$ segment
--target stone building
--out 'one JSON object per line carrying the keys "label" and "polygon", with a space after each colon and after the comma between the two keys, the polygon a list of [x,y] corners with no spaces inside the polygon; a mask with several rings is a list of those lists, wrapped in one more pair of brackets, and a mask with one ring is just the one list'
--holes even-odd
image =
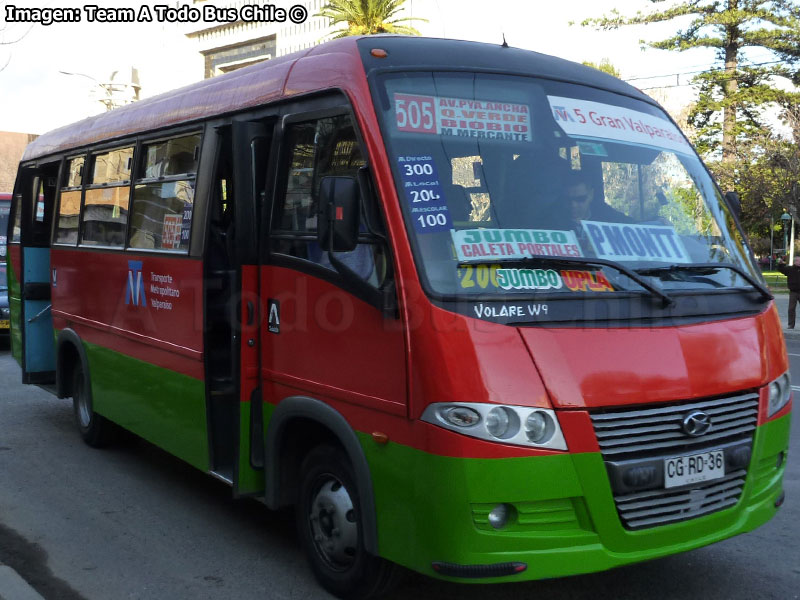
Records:
{"label": "stone building", "polygon": [[12,192],[17,173],[18,165],[27,144],[36,139],[39,135],[32,134],[9,132],[0,132],[0,192]]}
{"label": "stone building", "polygon": [[[308,16],[303,23],[294,23],[289,17],[283,22],[254,21],[250,22],[238,20],[232,22],[203,20],[183,26],[182,30],[189,40],[195,43],[202,61],[201,68],[205,79],[264,60],[268,60],[311,47],[327,40],[331,32],[342,28],[343,24],[331,26],[328,18],[315,17],[328,0],[229,0],[193,0],[192,6],[202,10],[207,6],[213,6],[224,15],[226,11],[241,13],[242,7],[272,5],[288,12],[294,7],[301,4]],[[435,19],[429,7],[427,13],[418,1],[416,11],[413,0],[407,0],[398,13],[397,17],[424,17],[432,23]],[[406,24],[419,28],[426,21],[414,21]]]}
{"label": "stone building", "polygon": [[[326,0],[275,0],[272,4],[287,11],[294,5],[302,5],[308,14],[304,23],[296,24],[287,18],[284,22],[253,21],[249,22],[238,20],[231,22],[221,21],[211,22],[203,21],[187,25],[184,33],[190,40],[195,41],[203,62],[202,71],[205,79],[261,61],[274,58],[316,45],[332,31],[327,19],[312,16],[321,10]],[[239,12],[246,5],[264,6],[264,3],[250,0],[228,0],[220,1],[194,0],[192,5],[203,11],[204,5],[212,5],[222,12],[229,9]]]}

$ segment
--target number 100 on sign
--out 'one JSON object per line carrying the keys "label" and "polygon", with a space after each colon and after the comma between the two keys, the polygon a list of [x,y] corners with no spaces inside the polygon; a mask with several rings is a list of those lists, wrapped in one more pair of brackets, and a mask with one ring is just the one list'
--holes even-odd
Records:
{"label": "number 100 on sign", "polygon": [[435,213],[430,213],[418,216],[416,219],[420,229],[424,231],[436,231],[448,227],[448,220],[445,212],[439,212]]}

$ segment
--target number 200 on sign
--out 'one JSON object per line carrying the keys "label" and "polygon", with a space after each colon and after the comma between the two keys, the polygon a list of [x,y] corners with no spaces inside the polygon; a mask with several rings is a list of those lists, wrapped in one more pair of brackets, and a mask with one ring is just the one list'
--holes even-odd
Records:
{"label": "number 200 on sign", "polygon": [[422,202],[427,202],[433,200],[438,200],[442,197],[432,190],[426,189],[420,190],[410,190],[411,197],[413,203]]}

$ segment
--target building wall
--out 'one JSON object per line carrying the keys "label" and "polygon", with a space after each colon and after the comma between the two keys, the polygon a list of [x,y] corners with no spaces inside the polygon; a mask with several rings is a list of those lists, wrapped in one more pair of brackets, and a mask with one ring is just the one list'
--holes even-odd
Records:
{"label": "building wall", "polygon": [[39,137],[35,134],[31,134],[8,132],[0,132],[0,192],[5,192],[12,193],[19,162],[28,143]]}
{"label": "building wall", "polygon": [[[311,47],[329,39],[332,31],[343,28],[344,24],[330,26],[329,19],[315,16],[328,1],[325,0],[227,0],[193,0],[193,6],[202,10],[205,5],[213,5],[221,10],[230,9],[240,10],[242,6],[272,4],[287,11],[294,5],[302,4],[306,9],[308,17],[304,23],[294,24],[288,19],[284,22],[200,22],[186,25],[183,30],[185,35],[196,43],[197,50],[204,58],[204,77],[208,78],[259,61],[278,57]],[[435,16],[414,9],[414,0],[407,0],[396,17],[426,17],[431,23]],[[420,28],[425,22],[415,21],[407,24]]]}
{"label": "building wall", "polygon": [[[299,3],[306,7],[308,19],[303,24],[294,24],[288,19],[284,22],[202,22],[188,25],[184,32],[189,39],[196,42],[198,51],[204,56],[204,77],[210,77],[263,60],[274,58],[313,46],[321,42],[331,31],[326,19],[313,16],[325,5],[325,0],[276,0],[270,4],[286,10]],[[228,0],[209,2],[205,0],[194,0],[193,6],[202,9],[205,4],[211,4],[220,9],[239,9],[246,4],[262,5],[266,3],[249,0]]]}

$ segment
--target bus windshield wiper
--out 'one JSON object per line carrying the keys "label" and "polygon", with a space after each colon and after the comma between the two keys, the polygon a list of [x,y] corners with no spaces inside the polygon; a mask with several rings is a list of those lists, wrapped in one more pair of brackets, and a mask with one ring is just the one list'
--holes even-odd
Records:
{"label": "bus windshield wiper", "polygon": [[[503,265],[512,264],[524,265],[544,263],[551,263],[567,265],[596,265],[610,267],[622,273],[634,281],[651,294],[651,295],[660,299],[665,307],[674,305],[674,299],[645,280],[641,275],[619,263],[609,260],[597,258],[571,257],[537,256],[510,259],[503,261],[493,261],[491,262]],[[463,261],[459,264],[476,264],[473,262]]]}
{"label": "bus windshield wiper", "polygon": [[684,271],[696,271],[701,273],[705,272],[708,273],[722,269],[728,269],[733,271],[739,275],[749,283],[752,287],[758,291],[764,300],[772,300],[774,297],[769,290],[739,266],[729,263],[695,263],[691,264],[674,264],[662,267],[654,267],[635,269],[636,273],[647,276],[652,275],[656,276],[665,273]]}

